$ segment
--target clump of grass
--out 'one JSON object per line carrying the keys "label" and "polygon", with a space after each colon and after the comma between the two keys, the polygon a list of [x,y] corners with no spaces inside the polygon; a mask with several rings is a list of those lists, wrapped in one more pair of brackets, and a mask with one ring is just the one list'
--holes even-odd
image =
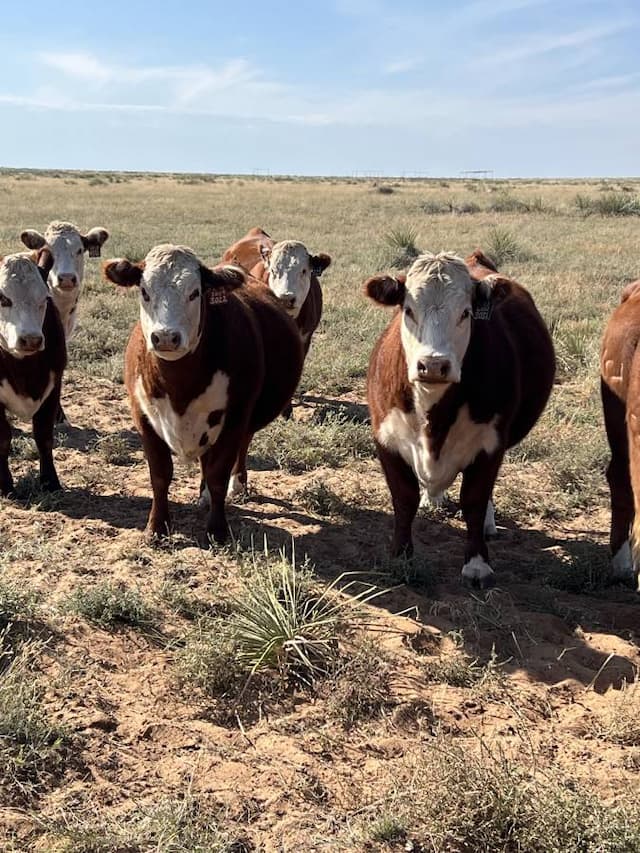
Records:
{"label": "clump of grass", "polygon": [[610,575],[610,567],[608,555],[604,547],[596,548],[591,542],[577,540],[571,544],[571,551],[561,559],[556,560],[543,571],[543,582],[556,589],[576,594],[601,590],[608,584]]}
{"label": "clump of grass", "polygon": [[[640,684],[637,680],[631,683],[624,683],[622,688],[615,696],[606,711],[599,712],[594,717],[592,729],[596,737],[607,742],[627,747],[635,747],[640,746]],[[610,699],[614,696],[613,691],[609,691],[607,695]]]}
{"label": "clump of grass", "polygon": [[13,439],[11,449],[12,455],[15,459],[19,459],[25,461],[36,461],[39,457],[37,447],[34,440],[30,436],[22,435]]}
{"label": "clump of grass", "polygon": [[103,437],[96,442],[96,450],[101,459],[108,464],[119,466],[130,464],[132,457],[130,445],[125,438],[116,434],[112,434]]}
{"label": "clump of grass", "polygon": [[604,216],[640,216],[640,197],[636,196],[631,197],[628,193],[616,191],[609,191],[596,198],[592,198],[579,194],[574,198],[574,204],[579,211],[584,214],[598,214]]}
{"label": "clump of grass", "polygon": [[63,766],[68,736],[65,731],[50,720],[43,705],[45,686],[37,670],[37,660],[43,649],[43,643],[32,641],[24,644],[0,676],[0,804],[11,805],[26,801],[44,791],[53,781],[57,772]]}
{"label": "clump of grass", "polygon": [[548,207],[545,203],[541,196],[536,196],[530,199],[523,200],[504,192],[500,192],[492,201],[487,208],[490,212],[505,213],[545,213],[549,211]]}
{"label": "clump of grass", "polygon": [[550,324],[550,330],[554,344],[556,357],[557,377],[564,380],[570,380],[575,379],[576,374],[586,368],[597,368],[598,350],[599,337],[593,328],[594,324],[592,320],[573,320],[554,318]]}
{"label": "clump of grass", "polygon": [[392,255],[389,262],[392,267],[402,269],[409,267],[414,260],[421,254],[416,244],[418,237],[417,231],[410,227],[406,228],[400,228],[389,231],[385,236],[384,240]]}
{"label": "clump of grass", "polygon": [[321,423],[279,419],[256,435],[250,450],[252,464],[259,468],[269,468],[276,467],[292,473],[310,470],[321,466],[342,467],[353,459],[374,457],[374,449],[369,428],[365,424],[351,419],[340,413],[328,413]]}
{"label": "clump of grass", "polygon": [[420,207],[423,212],[429,215],[437,215],[449,213],[451,212],[451,205],[447,202],[431,199],[421,203]]}
{"label": "clump of grass", "polygon": [[247,669],[238,661],[238,646],[232,620],[227,618],[203,618],[198,621],[193,631],[186,636],[183,646],[176,653],[176,663],[179,683],[194,685],[209,696],[224,699],[229,696],[233,698],[238,695],[249,674]]}
{"label": "clump of grass", "polygon": [[387,844],[394,844],[403,841],[407,835],[407,826],[405,818],[391,812],[386,812],[377,817],[369,827],[368,833],[371,840]]}
{"label": "clump of grass", "polygon": [[315,479],[294,493],[294,500],[309,511],[321,516],[328,517],[340,515],[344,508],[344,502],[325,482],[319,479]]}
{"label": "clump of grass", "polygon": [[15,491],[16,497],[25,503],[28,508],[40,512],[52,512],[58,510],[63,500],[63,491],[50,492],[43,490],[41,486],[39,476],[33,472],[31,472],[19,478],[15,485]]}
{"label": "clump of grass", "polygon": [[531,257],[529,252],[521,245],[511,231],[507,229],[495,226],[490,230],[486,243],[486,252],[494,261],[499,269],[505,262],[512,261],[518,262],[527,260]]}
{"label": "clump of grass", "polygon": [[379,185],[375,188],[379,194],[389,195],[394,193],[394,187],[387,185]]}
{"label": "clump of grass", "polygon": [[608,804],[588,788],[554,769],[540,770],[533,752],[526,764],[517,762],[482,740],[477,747],[441,737],[423,747],[417,757],[398,770],[387,797],[374,810],[363,830],[369,838],[376,827],[387,825],[401,827],[408,842],[416,849],[462,853],[479,850],[528,853],[584,853],[591,850],[618,853],[640,850],[640,812],[632,796],[627,795],[616,805]]}
{"label": "clump of grass", "polygon": [[379,716],[391,703],[390,683],[392,667],[388,657],[378,645],[370,640],[364,640],[351,655],[346,657],[339,663],[328,684],[330,692],[328,702],[329,713],[346,728],[351,728],[359,721]]}
{"label": "clump of grass", "polygon": [[13,582],[0,581],[0,669],[9,662],[11,655],[19,643],[27,634],[28,622],[34,616],[37,597],[34,593],[21,589]]}
{"label": "clump of grass", "polygon": [[103,628],[110,629],[126,626],[144,630],[150,628],[154,620],[154,613],[138,591],[107,582],[89,589],[78,588],[69,596],[64,605],[65,611],[74,613]]}
{"label": "clump of grass", "polygon": [[494,647],[486,663],[481,663],[479,658],[471,656],[465,652],[463,634],[458,631],[452,631],[449,635],[454,644],[454,650],[452,654],[425,661],[425,674],[428,681],[437,683],[441,683],[460,688],[474,688],[484,693],[494,693],[503,685],[504,681],[501,665],[498,661]]}

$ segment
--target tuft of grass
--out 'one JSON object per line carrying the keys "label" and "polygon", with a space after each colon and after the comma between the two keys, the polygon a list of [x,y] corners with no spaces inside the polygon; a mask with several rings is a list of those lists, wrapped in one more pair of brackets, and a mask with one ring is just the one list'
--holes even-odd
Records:
{"label": "tuft of grass", "polygon": [[339,413],[329,412],[321,423],[279,419],[257,434],[252,443],[250,451],[251,463],[258,468],[279,468],[292,473],[310,470],[321,466],[341,467],[354,459],[374,457],[374,448],[368,426]]}
{"label": "tuft of grass", "polygon": [[103,628],[112,629],[124,626],[145,630],[152,626],[154,619],[154,613],[138,592],[119,585],[106,582],[89,589],[77,589],[69,596],[64,604],[65,611],[74,613]]}
{"label": "tuft of grass", "polygon": [[118,466],[131,464],[132,458],[131,447],[125,438],[116,434],[112,434],[103,437],[96,442],[96,450],[100,458],[108,464]]}
{"label": "tuft of grass", "polygon": [[407,826],[405,818],[390,812],[382,814],[375,819],[369,828],[369,835],[371,840],[388,844],[395,844],[404,840],[407,835]]}
{"label": "tuft of grass", "polygon": [[28,622],[34,617],[37,597],[34,593],[19,588],[14,582],[0,581],[0,669],[8,664],[11,656],[19,644],[28,634]]}
{"label": "tuft of grass", "polygon": [[631,683],[624,683],[622,689],[613,697],[613,690],[606,695],[613,700],[605,711],[601,711],[594,716],[592,730],[596,737],[607,742],[626,747],[635,747],[640,746],[640,684],[637,680]]}
{"label": "tuft of grass", "polygon": [[425,673],[427,681],[441,683],[460,688],[473,688],[485,694],[496,694],[504,684],[504,676],[494,648],[493,647],[489,658],[485,663],[481,663],[478,658],[472,657],[465,652],[463,634],[458,631],[452,631],[449,635],[454,644],[454,650],[451,654],[432,659],[425,662]]}
{"label": "tuft of grass", "polygon": [[416,244],[418,238],[418,234],[416,230],[410,227],[398,228],[390,231],[384,236],[384,241],[388,249],[393,254],[389,262],[392,267],[403,269],[408,267],[419,256],[420,252]]}
{"label": "tuft of grass", "polygon": [[205,695],[223,699],[227,697],[235,698],[249,675],[248,670],[238,661],[238,646],[234,633],[234,626],[230,618],[216,618],[204,617],[197,622],[193,630],[185,638],[183,646],[176,653],[175,659],[179,684],[184,685],[196,685]]}
{"label": "tuft of grass", "polygon": [[368,639],[358,645],[353,654],[344,658],[337,666],[328,684],[330,692],[328,700],[329,713],[347,729],[352,728],[357,722],[379,716],[391,703],[390,683],[392,667],[388,658],[379,645]]}
{"label": "tuft of grass", "polygon": [[582,214],[598,214],[604,216],[640,216],[640,196],[631,196],[625,191],[609,191],[596,198],[589,197],[582,194],[577,194],[574,199],[574,205]]}
{"label": "tuft of grass", "polygon": [[495,262],[499,269],[505,262],[512,261],[524,261],[530,259],[530,254],[518,241],[510,230],[496,226],[490,230],[486,243],[486,252]]}
{"label": "tuft of grass", "polygon": [[43,649],[43,643],[31,641],[23,645],[0,676],[0,804],[11,805],[26,802],[49,787],[64,764],[68,736],[66,731],[50,720],[44,707],[45,685],[37,670],[37,661]]}
{"label": "tuft of grass", "polygon": [[338,516],[343,512],[345,507],[344,502],[325,482],[320,479],[314,479],[304,487],[296,491],[293,496],[295,501],[309,511],[324,517]]}

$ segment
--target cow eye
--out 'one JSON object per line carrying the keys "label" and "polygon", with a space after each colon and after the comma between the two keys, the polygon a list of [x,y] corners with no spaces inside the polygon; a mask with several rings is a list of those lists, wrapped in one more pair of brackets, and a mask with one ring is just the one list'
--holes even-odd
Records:
{"label": "cow eye", "polygon": [[0,293],[0,307],[9,308],[12,306],[12,300],[7,297],[4,294]]}
{"label": "cow eye", "polygon": [[409,319],[413,321],[415,321],[415,317],[413,312],[411,308],[407,307],[404,310],[405,316]]}
{"label": "cow eye", "polygon": [[303,269],[302,272],[303,275],[306,275],[308,271],[306,270],[308,269]]}
{"label": "cow eye", "polygon": [[189,297],[189,301],[194,301],[200,295],[200,291],[197,289],[191,293]]}
{"label": "cow eye", "polygon": [[142,297],[145,302],[149,302],[150,301],[150,297],[147,291],[144,287],[141,287],[141,293]]}
{"label": "cow eye", "polygon": [[464,322],[470,315],[470,309],[466,308],[463,312],[460,318],[460,323]]}
{"label": "cow eye", "polygon": [[83,252],[84,251],[82,247],[77,249],[76,254],[78,256],[80,256]]}

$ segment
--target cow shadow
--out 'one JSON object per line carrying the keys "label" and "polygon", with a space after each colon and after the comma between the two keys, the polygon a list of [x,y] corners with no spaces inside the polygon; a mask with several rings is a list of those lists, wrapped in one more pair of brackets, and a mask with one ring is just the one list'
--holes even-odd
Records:
{"label": "cow shadow", "polygon": [[294,413],[297,409],[312,410],[315,421],[321,423],[329,416],[336,416],[368,425],[370,421],[368,406],[360,402],[322,396],[316,396],[304,394],[294,399]]}

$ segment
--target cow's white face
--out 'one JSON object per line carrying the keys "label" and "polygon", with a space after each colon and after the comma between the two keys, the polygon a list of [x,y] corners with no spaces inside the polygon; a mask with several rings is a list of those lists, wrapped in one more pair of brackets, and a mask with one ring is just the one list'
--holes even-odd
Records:
{"label": "cow's white face", "polygon": [[108,232],[102,228],[93,228],[85,235],[81,234],[78,228],[71,223],[63,222],[51,222],[43,235],[33,230],[24,231],[21,236],[23,242],[31,249],[38,250],[47,244],[53,257],[53,266],[49,275],[49,284],[54,293],[67,294],[78,292],[83,280],[85,264],[85,252],[90,250],[94,254],[99,254],[101,247],[108,238]]}
{"label": "cow's white face", "polygon": [[263,256],[268,268],[268,277],[269,287],[292,317],[297,317],[306,299],[310,289],[312,268],[312,260],[307,249],[300,241],[284,241],[276,244],[270,251],[265,252]]}
{"label": "cow's white face", "polygon": [[0,259],[0,347],[14,356],[20,358],[31,355],[44,349],[45,343],[43,327],[49,293],[47,286],[35,262],[25,255],[15,254]]}
{"label": "cow's white face", "polygon": [[176,360],[198,347],[201,331],[201,312],[202,286],[199,259],[187,248],[168,245],[160,245],[153,248],[146,257],[140,285],[140,320],[148,351],[154,352],[158,357],[168,360]]}
{"label": "cow's white face", "polygon": [[438,255],[424,254],[415,261],[407,274],[402,312],[401,338],[408,368],[408,381],[429,384],[460,382],[463,359],[469,343],[471,331],[472,303],[475,286],[463,261],[455,256],[443,254]]}

